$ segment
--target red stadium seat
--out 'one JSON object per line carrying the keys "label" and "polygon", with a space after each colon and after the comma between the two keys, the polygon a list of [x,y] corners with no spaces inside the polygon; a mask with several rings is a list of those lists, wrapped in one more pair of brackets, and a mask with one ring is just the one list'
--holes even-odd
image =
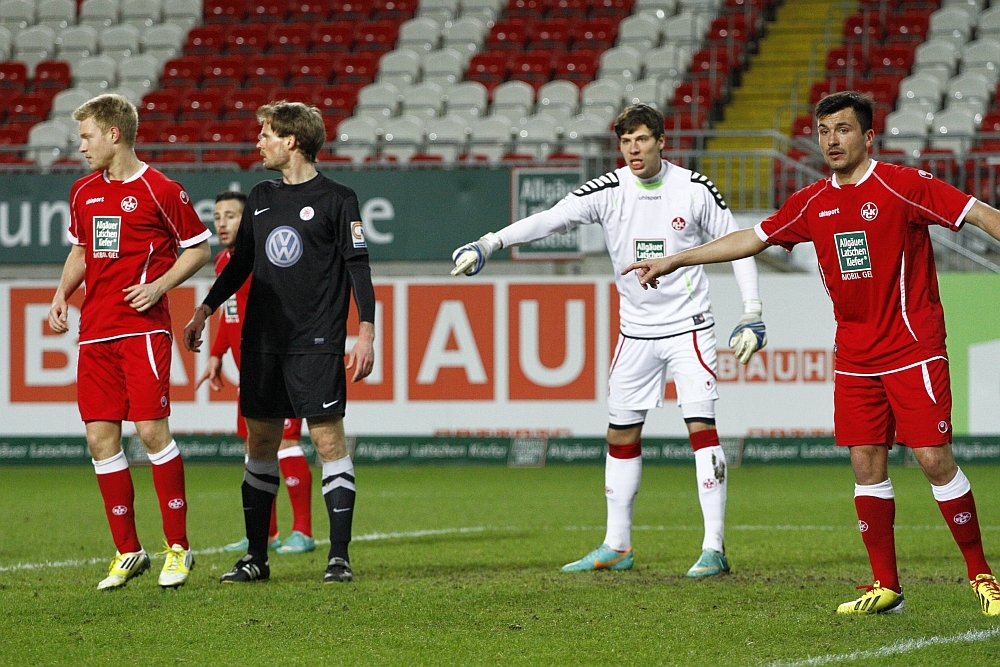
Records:
{"label": "red stadium seat", "polygon": [[210,24],[194,27],[188,32],[183,52],[188,55],[221,54],[229,26],[222,24]]}
{"label": "red stadium seat", "polygon": [[811,115],[802,115],[795,118],[792,124],[792,135],[796,137],[804,137],[811,138],[815,137],[816,129],[816,125],[815,118]]}
{"label": "red stadium seat", "polygon": [[980,127],[980,132],[989,133],[1000,133],[1000,110],[992,110],[984,116],[983,120]]}
{"label": "red stadium seat", "polygon": [[599,68],[599,53],[595,50],[581,49],[562,54],[556,54],[553,59],[554,73],[555,78],[569,80],[581,87],[593,80]]}
{"label": "red stadium seat", "polygon": [[211,57],[205,60],[202,69],[202,79],[205,86],[210,86],[232,84],[240,85],[245,77],[245,58],[238,55],[228,55]]}
{"label": "red stadium seat", "polygon": [[479,53],[473,56],[470,62],[467,74],[467,78],[472,81],[476,81],[485,84],[491,83],[497,85],[505,80],[508,66],[509,55],[503,51]]}
{"label": "red stadium seat", "polygon": [[181,122],[198,119],[216,119],[221,116],[223,109],[223,95],[216,89],[209,88],[193,90],[184,95],[180,102],[180,114],[179,118]]}
{"label": "red stadium seat", "polygon": [[867,41],[871,44],[876,44],[880,42],[882,38],[882,27],[880,18],[878,12],[864,12],[851,15],[846,20],[844,24],[843,34],[846,41],[851,42],[859,43]]}
{"label": "red stadium seat", "polygon": [[352,53],[342,56],[337,64],[336,77],[336,83],[347,83],[358,82],[369,83],[373,81],[378,69],[378,63],[377,56],[373,53]]}
{"label": "red stadium seat", "polygon": [[49,95],[39,92],[25,93],[21,92],[11,96],[7,119],[11,121],[31,121],[40,122],[47,117],[51,109],[52,101]]}
{"label": "red stadium seat", "polygon": [[566,18],[576,20],[587,15],[589,8],[589,4],[588,0],[551,0],[547,16],[550,18]]}
{"label": "red stadium seat", "polygon": [[45,89],[49,89],[55,91],[59,91],[67,88],[71,85],[72,79],[70,68],[68,63],[64,61],[44,61],[37,64],[35,68],[32,86],[37,91]]}
{"label": "red stadium seat", "polygon": [[634,0],[592,0],[590,14],[594,18],[608,18],[614,21],[615,25],[632,12]]}
{"label": "red stadium seat", "polygon": [[377,19],[384,19],[405,20],[413,17],[419,3],[417,0],[374,0],[373,7],[373,18]]}
{"label": "red stadium seat", "polygon": [[742,58],[742,49],[736,49],[735,44],[731,50],[729,46],[716,45],[700,50],[693,55],[690,71],[691,75],[697,77],[709,77],[716,76],[725,78],[733,68],[739,65]]}
{"label": "red stadium seat", "polygon": [[198,143],[204,141],[205,129],[205,123],[195,120],[190,120],[171,124],[165,126],[161,134],[161,143]]}
{"label": "red stadium seat", "polygon": [[333,10],[332,2],[329,0],[292,0],[290,7],[291,13],[289,17],[289,21],[298,22],[303,20],[314,21],[325,21],[331,14]]}
{"label": "red stadium seat", "polygon": [[870,74],[899,74],[908,75],[914,63],[916,42],[898,42],[872,50],[869,56]]}
{"label": "red stadium seat", "polygon": [[250,6],[249,21],[254,22],[284,22],[291,12],[291,2],[288,0],[253,0]]}
{"label": "red stadium seat", "polygon": [[850,43],[846,46],[831,49],[827,54],[826,61],[826,69],[828,73],[842,74],[848,72],[852,72],[859,76],[866,70],[867,64],[863,51],[860,45]]}
{"label": "red stadium seat", "polygon": [[206,142],[235,144],[236,143],[245,143],[247,140],[245,129],[245,124],[239,120],[229,120],[211,123],[206,126],[204,138]]}
{"label": "red stadium seat", "polygon": [[362,22],[357,24],[354,35],[355,49],[363,51],[372,51],[382,53],[390,51],[395,43],[398,35],[399,24],[391,20],[379,20],[371,22]]}
{"label": "red stadium seat", "polygon": [[164,65],[164,70],[160,82],[162,87],[196,87],[201,78],[201,74],[204,64],[204,58],[196,56],[187,56],[169,60]]}
{"label": "red stadium seat", "polygon": [[528,29],[529,50],[539,48],[560,50],[564,51],[568,48],[570,31],[570,20],[566,18],[552,18],[534,22]]}
{"label": "red stadium seat", "polygon": [[323,88],[323,84],[309,83],[304,83],[292,87],[281,89],[280,93],[283,99],[295,102],[300,102],[311,105],[321,89]]}
{"label": "red stadium seat", "polygon": [[225,45],[227,54],[258,54],[263,53],[268,43],[267,29],[261,25],[240,25],[230,30],[226,37]]}
{"label": "red stadium seat", "polygon": [[509,0],[505,13],[505,17],[509,19],[517,18],[531,20],[539,19],[546,13],[546,4],[545,0]]}
{"label": "red stadium seat", "polygon": [[205,0],[204,5],[204,16],[206,23],[238,23],[244,20],[248,16],[250,0]]}
{"label": "red stadium seat", "polygon": [[617,36],[617,28],[618,22],[608,18],[604,17],[575,23],[571,32],[574,49],[589,48],[607,49],[612,47]]}
{"label": "red stadium seat", "polygon": [[315,97],[315,105],[326,115],[334,115],[339,116],[343,113],[348,115],[352,113],[357,99],[358,89],[356,84],[340,84],[333,86],[329,86],[319,89]]}
{"label": "red stadium seat", "polygon": [[287,70],[290,76],[289,83],[293,85],[308,83],[314,83],[325,84],[331,80],[336,69],[336,59],[327,53],[296,55],[290,62]]}
{"label": "red stadium seat", "polygon": [[522,50],[527,40],[527,21],[522,18],[512,18],[495,22],[486,41],[488,50]]}
{"label": "red stadium seat", "polygon": [[513,54],[508,64],[508,69],[511,80],[523,81],[532,85],[536,90],[551,79],[552,71],[552,54],[544,50],[518,53]]}
{"label": "red stadium seat", "polygon": [[337,51],[346,52],[351,50],[354,42],[354,24],[346,20],[333,23],[325,23],[317,24],[313,29],[311,34],[313,51]]}
{"label": "red stadium seat", "polygon": [[162,119],[156,119],[154,120],[144,119],[138,124],[136,136],[136,144],[141,145],[160,143],[160,139],[163,131],[173,121]]}
{"label": "red stadium seat", "polygon": [[338,20],[347,20],[352,21],[367,20],[372,15],[373,9],[373,0],[333,0],[331,16],[335,17]]}
{"label": "red stadium seat", "polygon": [[275,88],[271,86],[256,86],[246,89],[235,89],[228,94],[223,102],[227,120],[248,118],[255,119],[257,110],[263,105],[273,101]]}
{"label": "red stadium seat", "polygon": [[268,36],[268,43],[271,53],[303,53],[309,50],[311,42],[311,27],[304,21],[296,23],[287,24],[276,24],[269,29]]}
{"label": "red stadium seat", "polygon": [[7,62],[0,62],[0,89],[4,90],[8,94],[12,91],[24,91],[28,80],[27,67],[25,63],[17,61]]}
{"label": "red stadium seat", "polygon": [[279,53],[253,56],[249,60],[245,71],[247,79],[251,81],[256,85],[267,84],[284,85],[288,74],[290,58],[289,54]]}
{"label": "red stadium seat", "polygon": [[893,44],[899,42],[914,42],[918,44],[926,41],[929,24],[929,18],[931,11],[917,10],[907,11],[898,15],[893,15],[888,18],[886,25],[886,44]]}
{"label": "red stadium seat", "polygon": [[180,109],[180,88],[166,88],[161,90],[148,93],[143,97],[138,109],[142,121],[141,126],[148,120],[158,120],[173,121],[177,116]]}

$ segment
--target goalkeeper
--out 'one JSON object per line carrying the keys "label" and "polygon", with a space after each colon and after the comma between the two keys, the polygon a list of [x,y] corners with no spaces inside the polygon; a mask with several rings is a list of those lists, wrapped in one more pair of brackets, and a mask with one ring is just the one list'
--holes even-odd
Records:
{"label": "goalkeeper", "polygon": [[[661,278],[658,290],[643,290],[637,280],[620,275],[621,270],[642,258],[662,257],[702,244],[703,234],[716,239],[739,229],[729,209],[713,183],[704,176],[661,159],[664,143],[662,114],[650,106],[639,104],[626,107],[614,124],[626,166],[589,181],[548,210],[523,219],[454,251],[454,275],[478,273],[495,250],[537,240],[556,232],[566,233],[580,224],[600,224],[615,271],[620,301],[620,332],[609,374],[609,419],[605,482],[607,530],[603,544],[582,558],[564,566],[563,571],[626,570],[634,563],[631,536],[633,508],[641,477],[641,433],[648,409],[662,406],[667,368],[675,379],[679,405],[695,455],[697,483],[705,530],[701,556],[686,574],[691,577],[706,577],[729,572],[724,543],[724,524],[727,490],[727,463],[715,426],[715,403],[717,399],[716,344],[706,273],[698,266]],[[756,268],[752,258],[732,262],[744,305],[744,314],[728,342],[744,365],[766,342]]]}

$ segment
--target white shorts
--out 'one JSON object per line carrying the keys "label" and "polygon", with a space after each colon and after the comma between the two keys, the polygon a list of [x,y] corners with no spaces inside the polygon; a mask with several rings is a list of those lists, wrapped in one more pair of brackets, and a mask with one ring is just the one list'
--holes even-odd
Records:
{"label": "white shorts", "polygon": [[[697,415],[683,415],[714,418],[714,402],[719,397],[717,388],[716,344],[714,328],[710,328],[661,339],[644,339],[628,338],[620,334],[609,374],[608,406],[613,415],[615,411],[642,411],[662,406],[668,369],[672,375],[675,383],[679,404],[684,414],[684,406],[701,405]],[[708,410],[713,414],[700,414]]]}

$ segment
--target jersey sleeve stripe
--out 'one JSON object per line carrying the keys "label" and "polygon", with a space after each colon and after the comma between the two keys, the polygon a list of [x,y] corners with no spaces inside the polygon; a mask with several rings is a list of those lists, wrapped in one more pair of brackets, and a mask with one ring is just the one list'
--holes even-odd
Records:
{"label": "jersey sleeve stripe", "polygon": [[185,248],[191,247],[211,238],[212,234],[210,230],[207,229],[191,239],[185,240],[179,243],[180,247]]}
{"label": "jersey sleeve stripe", "polygon": [[771,243],[769,239],[774,236],[780,233],[800,220],[804,218],[804,215],[809,206],[812,201],[826,190],[829,185],[829,181],[827,181],[822,188],[808,199],[797,214],[793,219],[770,235],[766,238],[761,240],[766,243]]}
{"label": "jersey sleeve stripe", "polygon": [[919,204],[908,199],[896,191],[890,186],[877,173],[873,173],[876,179],[892,194],[908,204],[925,212],[936,219],[941,221],[950,229],[957,232],[961,227],[961,221],[967,209],[971,207],[971,203],[974,203],[975,198],[970,196],[970,201],[958,222],[954,223],[951,222],[939,214]]}
{"label": "jersey sleeve stripe", "polygon": [[965,218],[971,210],[971,209],[978,200],[978,199],[974,197],[970,197],[970,198],[959,217],[958,221],[954,224],[953,229],[958,232],[965,224]]}

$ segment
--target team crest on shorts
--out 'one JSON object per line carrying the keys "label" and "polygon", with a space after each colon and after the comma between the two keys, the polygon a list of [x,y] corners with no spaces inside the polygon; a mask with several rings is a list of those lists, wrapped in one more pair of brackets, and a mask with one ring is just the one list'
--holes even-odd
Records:
{"label": "team crest on shorts", "polygon": [[938,423],[937,427],[940,433],[944,434],[948,432],[949,426],[946,421],[943,420]]}

